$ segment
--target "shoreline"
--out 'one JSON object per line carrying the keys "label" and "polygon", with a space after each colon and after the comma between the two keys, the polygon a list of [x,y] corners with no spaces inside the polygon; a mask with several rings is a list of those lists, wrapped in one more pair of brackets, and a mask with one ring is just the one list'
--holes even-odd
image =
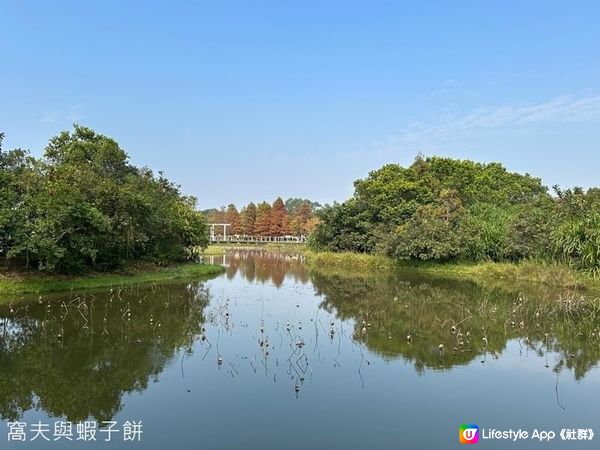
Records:
{"label": "shoreline", "polygon": [[[600,281],[587,274],[579,272],[563,264],[534,261],[508,262],[438,262],[416,261],[396,261],[386,256],[346,252],[317,252],[310,250],[304,245],[267,244],[254,246],[240,245],[220,245],[208,247],[203,256],[219,255],[231,250],[261,250],[285,253],[295,253],[305,255],[307,267],[316,270],[338,272],[343,275],[353,275],[359,273],[370,275],[382,274],[387,271],[398,273],[411,273],[481,282],[525,284],[538,284],[573,289],[587,289],[600,291]],[[0,274],[0,303],[4,302],[2,297],[13,295],[46,293],[84,289],[107,288],[134,283],[158,282],[215,275],[222,273],[225,269],[221,265],[182,263],[165,267],[146,265],[139,267],[131,267],[119,272],[98,272],[82,275],[50,275],[33,272]]]}
{"label": "shoreline", "polygon": [[527,260],[516,262],[439,262],[417,261],[396,261],[386,256],[348,252],[321,252],[309,250],[306,246],[286,245],[280,244],[276,246],[209,246],[207,255],[216,255],[221,254],[228,250],[258,250],[262,249],[278,252],[303,254],[306,258],[308,266],[317,270],[328,270],[346,272],[350,274],[360,272],[370,274],[383,271],[408,272],[427,275],[466,279],[482,282],[496,282],[522,284],[526,283],[560,287],[574,289],[588,289],[600,291],[600,280],[563,264],[551,262]]}
{"label": "shoreline", "polygon": [[34,272],[5,274],[0,271],[0,303],[4,302],[2,297],[13,295],[46,293],[66,291],[77,289],[85,290],[90,289],[115,287],[135,283],[159,282],[180,279],[211,276],[220,274],[225,270],[222,266],[206,264],[182,263],[164,267],[147,265],[136,268],[129,268],[120,272],[96,272],[89,274],[72,276],[68,275],[57,275],[35,274]]}
{"label": "shoreline", "polygon": [[385,256],[345,252],[339,253],[306,251],[305,255],[309,264],[319,270],[374,272],[388,270],[398,273],[411,273],[490,283],[512,283],[516,285],[533,284],[573,289],[586,289],[600,291],[600,281],[587,274],[575,270],[564,264],[526,260],[517,262],[439,262],[417,261],[397,261]]}

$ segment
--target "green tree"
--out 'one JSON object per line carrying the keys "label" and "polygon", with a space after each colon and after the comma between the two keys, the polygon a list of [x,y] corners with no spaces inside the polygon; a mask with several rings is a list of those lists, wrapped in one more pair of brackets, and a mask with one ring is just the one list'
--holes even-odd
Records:
{"label": "green tree", "polygon": [[396,231],[397,237],[394,248],[393,255],[399,259],[407,259],[411,258],[425,260],[435,259],[440,260],[448,260],[456,258],[461,253],[459,228],[464,215],[464,209],[456,191],[449,189],[444,189],[435,203],[428,204],[418,207],[411,219],[404,224],[399,226]]}
{"label": "green tree", "polygon": [[311,210],[312,214],[323,206],[320,203],[306,199],[298,198],[288,198],[285,202],[285,206],[287,211],[290,216],[292,216],[296,214],[299,208],[303,207],[304,204],[308,204]]}
{"label": "green tree", "polygon": [[77,272],[92,268],[99,270],[116,267],[128,260],[148,259],[161,263],[193,256],[196,250],[208,244],[207,228],[201,213],[197,211],[195,198],[183,196],[178,188],[161,173],[156,176],[148,169],[130,165],[128,156],[114,140],[85,127],[75,125],[73,132],[64,132],[51,139],[41,160],[33,158],[21,150],[0,153],[0,188],[3,200],[0,204],[1,254],[6,261],[19,266],[34,266],[47,271]]}
{"label": "green tree", "polygon": [[324,209],[319,215],[320,222],[312,234],[309,242],[313,247],[333,250],[376,251],[393,255],[398,258],[441,259],[465,258],[470,259],[514,259],[539,255],[548,247],[547,238],[548,227],[541,205],[549,205],[553,200],[538,178],[509,172],[498,163],[487,164],[419,155],[409,168],[392,163],[369,173],[367,178],[355,182],[354,196],[343,204]]}
{"label": "green tree", "polygon": [[320,223],[309,237],[309,243],[311,247],[319,250],[344,251],[371,252],[375,250],[378,241],[377,224],[373,223],[369,212],[363,208],[356,199],[352,198],[342,204],[336,204],[326,207],[319,211],[318,215]]}

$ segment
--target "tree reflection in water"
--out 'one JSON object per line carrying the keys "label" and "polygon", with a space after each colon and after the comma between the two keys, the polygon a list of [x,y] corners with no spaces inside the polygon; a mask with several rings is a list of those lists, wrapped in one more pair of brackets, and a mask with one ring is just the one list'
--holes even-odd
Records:
{"label": "tree reflection in water", "polygon": [[72,421],[84,420],[91,416],[99,421],[111,419],[120,408],[123,394],[146,389],[149,380],[155,380],[176,352],[183,348],[189,348],[200,333],[204,321],[203,308],[208,304],[208,294],[202,283],[191,283],[116,289],[106,292],[82,294],[14,303],[0,307],[0,368],[0,417],[6,420],[19,418],[24,411],[34,408],[45,410],[49,415],[66,417]]}
{"label": "tree reflection in water", "polygon": [[[0,306],[0,418],[12,421],[32,409],[44,410],[48,415],[76,421],[94,418],[99,421],[112,419],[122,408],[124,394],[144,391],[169,365],[178,351],[191,356],[196,345],[202,346],[202,354],[193,360],[196,365],[213,364],[233,378],[250,377],[262,372],[273,383],[285,378],[291,384],[289,392],[298,395],[306,379],[319,372],[321,383],[336,370],[361,379],[354,387],[364,386],[365,363],[398,359],[410,362],[417,372],[448,369],[478,361],[500,358],[510,345],[522,354],[532,353],[546,359],[547,371],[571,370],[577,380],[582,378],[600,361],[600,327],[598,302],[586,300],[581,293],[541,287],[518,288],[502,284],[487,285],[404,273],[373,274],[329,272],[308,269],[302,256],[274,252],[236,250],[225,255],[226,275],[206,285],[200,282],[151,285],[82,294],[63,294],[31,300],[21,300]],[[217,377],[205,388],[216,389],[221,386]],[[214,297],[206,286],[219,287]],[[268,315],[263,309],[268,296]]]}
{"label": "tree reflection in water", "polygon": [[578,380],[600,361],[600,305],[598,301],[586,299],[582,292],[543,286],[512,287],[509,283],[489,285],[432,276],[420,276],[413,273],[376,274],[328,272],[315,269],[307,270],[302,256],[266,251],[239,250],[227,254],[228,277],[233,278],[238,272],[249,281],[271,282],[279,288],[287,276],[297,282],[312,283],[317,294],[323,297],[322,308],[342,320],[352,321],[354,325],[353,339],[386,358],[402,357],[412,362],[418,372],[426,368],[447,369],[470,362],[478,358],[483,362],[488,358],[497,358],[510,340],[517,339],[524,353],[530,351],[540,355],[550,352],[557,353],[560,357],[547,363],[557,371],[567,368],[573,370]]}
{"label": "tree reflection in water", "polygon": [[350,277],[345,275],[311,272],[312,281],[318,293],[324,297],[322,307],[345,320],[354,320],[354,339],[364,343],[368,348],[386,357],[401,357],[413,362],[416,370],[421,371],[425,367],[445,369],[480,358],[484,362],[486,358],[495,358],[504,350],[509,340],[517,339],[523,352],[532,351],[542,355],[547,351],[556,352],[561,356],[553,363],[556,370],[566,367],[574,371],[576,378],[580,378],[600,360],[600,322],[596,302],[586,300],[581,293],[544,288],[520,290],[480,285],[472,282],[420,277],[408,274]]}

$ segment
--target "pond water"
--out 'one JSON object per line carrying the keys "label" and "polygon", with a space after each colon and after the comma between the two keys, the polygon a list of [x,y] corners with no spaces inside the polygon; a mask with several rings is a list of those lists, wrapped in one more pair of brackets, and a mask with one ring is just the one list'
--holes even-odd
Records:
{"label": "pond water", "polygon": [[[480,428],[479,444],[485,448],[599,448],[600,386],[600,315],[582,306],[581,293],[484,285],[404,274],[330,273],[307,268],[301,256],[257,251],[236,251],[216,260],[226,265],[226,273],[209,280],[135,286],[104,291],[76,292],[18,300],[0,305],[0,448],[283,449],[440,449],[460,447],[458,433],[460,424],[477,424]],[[510,430],[553,431],[558,434],[549,442],[481,439],[484,429]],[[567,442],[557,436],[562,428],[592,429],[599,434],[592,441]],[[77,440],[77,422],[97,424],[96,441]],[[141,442],[123,441],[126,422],[142,422]],[[24,423],[25,442],[9,440],[9,421]],[[67,429],[55,430],[60,421],[72,422],[72,442]],[[48,431],[31,440],[42,423]]]}

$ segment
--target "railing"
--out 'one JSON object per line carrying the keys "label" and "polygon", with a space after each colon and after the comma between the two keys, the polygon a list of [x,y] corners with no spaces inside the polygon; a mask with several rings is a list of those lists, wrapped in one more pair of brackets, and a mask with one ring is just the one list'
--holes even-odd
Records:
{"label": "railing", "polygon": [[299,244],[306,243],[306,236],[256,236],[234,235],[210,235],[210,243],[254,243],[258,244],[263,243],[286,243]]}

